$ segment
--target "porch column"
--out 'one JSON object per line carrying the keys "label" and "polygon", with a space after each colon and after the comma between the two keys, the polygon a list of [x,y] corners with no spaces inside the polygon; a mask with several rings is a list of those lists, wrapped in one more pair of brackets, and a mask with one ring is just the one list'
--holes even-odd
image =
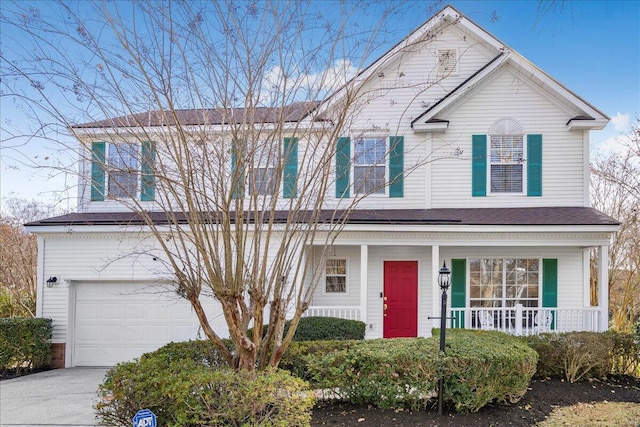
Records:
{"label": "porch column", "polygon": [[431,315],[434,319],[432,321],[432,327],[440,328],[439,319],[435,318],[441,314],[439,313],[440,307],[440,288],[438,282],[438,275],[441,263],[439,253],[439,246],[435,244],[432,248],[432,293],[432,308]]}
{"label": "porch column", "polygon": [[598,302],[600,310],[600,318],[599,331],[607,331],[609,327],[609,315],[608,306],[609,302],[608,263],[608,245],[604,245],[599,247],[598,266]]}
{"label": "porch column", "polygon": [[361,255],[360,262],[361,260],[360,275],[360,320],[367,323],[367,308],[368,286],[368,245],[361,245],[360,249]]}

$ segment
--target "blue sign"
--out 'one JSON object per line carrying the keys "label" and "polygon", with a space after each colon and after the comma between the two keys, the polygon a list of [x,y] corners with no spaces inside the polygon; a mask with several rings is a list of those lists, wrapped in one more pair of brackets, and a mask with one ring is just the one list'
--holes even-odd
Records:
{"label": "blue sign", "polygon": [[157,423],[155,414],[151,411],[147,409],[142,409],[137,412],[133,418],[133,427],[157,427]]}

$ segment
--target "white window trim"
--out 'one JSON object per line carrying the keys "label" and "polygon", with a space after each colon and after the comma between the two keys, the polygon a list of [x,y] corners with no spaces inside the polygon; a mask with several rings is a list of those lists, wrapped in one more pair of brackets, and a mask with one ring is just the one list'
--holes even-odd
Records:
{"label": "white window trim", "polygon": [[[141,196],[141,173],[142,167],[141,144],[137,142],[122,141],[121,143],[107,142],[105,146],[106,155],[105,166],[104,201],[113,200],[123,200],[122,198],[113,196],[110,191],[111,169],[111,155],[110,157],[111,146],[116,146],[122,144],[136,145],[137,159],[137,169],[135,173],[136,179],[136,189],[133,195],[134,200],[139,201]],[[128,195],[125,199],[132,199]]]}
{"label": "white window trim", "polygon": [[[322,284],[322,295],[331,296],[346,296],[350,295],[350,285],[349,287],[350,279],[350,258],[345,256],[333,256],[325,258],[323,267]],[[326,272],[327,260],[345,260],[345,292],[327,292],[326,288],[327,270]]]}
{"label": "white window trim", "polygon": [[[369,134],[365,135],[360,135],[356,137],[351,137],[351,150],[352,156],[350,164],[350,189],[352,194],[356,196],[365,196],[368,198],[388,198],[389,196],[389,135],[373,134]],[[383,192],[377,193],[362,193],[358,192],[355,180],[355,169],[356,165],[355,158],[355,148],[356,140],[360,139],[383,139],[385,146],[384,161],[383,165],[385,169]]]}
{"label": "white window trim", "polygon": [[527,181],[528,177],[527,168],[527,148],[528,150],[527,142],[528,134],[524,133],[522,134],[523,142],[523,156],[521,164],[522,164],[522,192],[492,192],[491,179],[491,168],[492,164],[491,159],[491,136],[516,136],[514,135],[487,134],[487,165],[486,169],[487,183],[486,194],[490,197],[521,197],[527,195]]}
{"label": "white window trim", "polygon": [[[519,256],[495,255],[483,255],[471,256],[466,258],[466,303],[466,308],[471,308],[471,260],[476,259],[500,259],[504,263],[506,259],[534,259],[538,260],[538,294],[537,301],[538,303],[537,308],[542,308],[542,298],[543,260],[543,256],[529,256],[525,255]],[[503,276],[502,281],[503,291],[503,295],[501,299],[504,304],[507,300],[506,295],[506,269],[503,269]],[[501,307],[496,307],[496,309],[514,309],[511,307],[503,306]]]}

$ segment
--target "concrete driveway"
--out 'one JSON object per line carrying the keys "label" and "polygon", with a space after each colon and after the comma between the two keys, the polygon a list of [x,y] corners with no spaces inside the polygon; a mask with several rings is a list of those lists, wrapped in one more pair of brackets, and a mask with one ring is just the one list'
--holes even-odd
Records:
{"label": "concrete driveway", "polygon": [[8,380],[0,381],[0,426],[97,426],[93,406],[97,400],[97,387],[102,382],[107,368],[69,368],[48,371]]}

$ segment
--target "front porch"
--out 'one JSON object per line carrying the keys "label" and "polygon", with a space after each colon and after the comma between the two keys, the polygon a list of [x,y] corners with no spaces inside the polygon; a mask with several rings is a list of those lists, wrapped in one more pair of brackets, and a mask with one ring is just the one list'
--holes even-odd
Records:
{"label": "front porch", "polygon": [[[455,308],[450,311],[450,315],[453,319],[448,322],[449,327],[480,330],[493,330],[516,335],[531,335],[550,332],[569,332],[578,331],[599,332],[600,328],[602,312],[598,307],[564,308],[533,308],[525,307],[521,304],[517,304],[513,307],[505,308]],[[326,306],[310,306],[303,316],[335,317],[353,320],[361,320],[361,310],[359,306],[330,307]],[[438,326],[434,322],[434,327]]]}

